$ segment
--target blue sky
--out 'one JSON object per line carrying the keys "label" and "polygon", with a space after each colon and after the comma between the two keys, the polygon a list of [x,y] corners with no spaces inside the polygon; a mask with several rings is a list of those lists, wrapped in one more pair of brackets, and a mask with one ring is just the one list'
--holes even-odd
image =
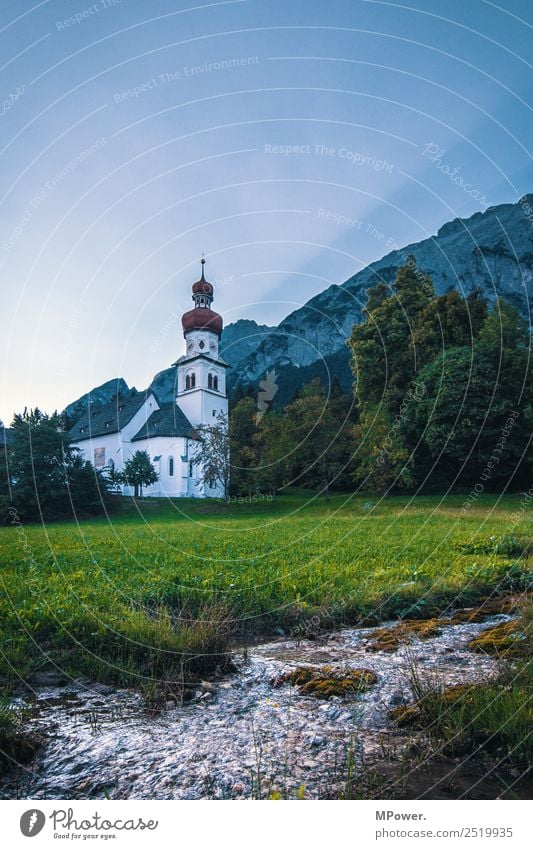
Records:
{"label": "blue sky", "polygon": [[451,218],[470,215],[494,204],[515,201],[533,188],[528,142],[532,136],[530,50],[533,16],[527,0],[438,0],[412,0],[411,4],[365,0],[302,2],[295,0],[240,0],[216,3],[126,0],[50,0],[34,3],[2,3],[0,14],[2,105],[0,109],[1,197],[0,277],[2,288],[0,415],[6,422],[25,405],[59,409],[92,387],[118,375],[140,388],[184,351],[179,315],[190,306],[190,285],[197,277],[202,250],[207,255],[207,277],[217,284],[215,306],[227,322],[243,317],[274,324],[331,283],[339,283],[393,247],[426,238]]}

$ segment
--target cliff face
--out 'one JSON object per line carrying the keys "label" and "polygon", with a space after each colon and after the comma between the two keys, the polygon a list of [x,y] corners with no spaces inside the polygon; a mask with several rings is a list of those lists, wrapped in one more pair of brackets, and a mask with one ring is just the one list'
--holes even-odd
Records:
{"label": "cliff face", "polygon": [[438,295],[454,289],[466,294],[478,287],[492,303],[497,296],[503,296],[517,307],[524,316],[528,316],[528,304],[533,294],[533,195],[528,195],[518,203],[499,205],[465,220],[457,219],[444,225],[435,236],[392,252],[360,271],[341,285],[330,287],[284,319],[278,327],[265,334],[254,351],[239,359],[239,368],[230,377],[231,385],[256,383],[273,366],[282,371],[285,366],[307,366],[316,361],[342,351],[354,323],[361,321],[361,312],[366,300],[366,290],[380,282],[392,283],[398,270],[410,254],[414,256],[419,267],[431,276]]}
{"label": "cliff face", "polygon": [[130,389],[124,379],[121,377],[112,379],[93,389],[68,405],[63,412],[73,421],[80,417],[87,409],[89,403],[94,406],[100,406],[108,403],[120,397],[125,399],[136,393],[135,388]]}

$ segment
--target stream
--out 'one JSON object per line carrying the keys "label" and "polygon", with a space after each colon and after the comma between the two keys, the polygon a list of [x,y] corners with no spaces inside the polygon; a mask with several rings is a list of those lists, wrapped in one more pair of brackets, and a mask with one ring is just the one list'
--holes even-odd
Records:
{"label": "stream", "polygon": [[[349,749],[357,766],[384,751],[401,750],[409,737],[388,718],[388,711],[410,699],[409,666],[414,660],[422,676],[436,676],[447,685],[486,680],[497,671],[496,660],[468,649],[469,641],[486,629],[512,617],[499,614],[480,622],[444,625],[441,634],[425,640],[415,639],[391,652],[367,650],[376,628],[353,628],[301,642],[283,638],[247,649],[233,658],[238,671],[201,684],[193,701],[179,706],[171,702],[158,714],[148,712],[139,693],[81,681],[35,687],[33,696],[17,702],[31,708],[30,728],[46,738],[32,764],[10,771],[0,786],[1,798],[62,799],[142,799],[265,798],[273,787],[290,799],[303,784],[306,798],[328,798],[342,788]],[[289,683],[273,688],[271,680],[301,664],[328,665],[335,669],[365,668],[376,672],[378,681],[364,693],[345,700],[336,697],[326,700],[303,694]]]}

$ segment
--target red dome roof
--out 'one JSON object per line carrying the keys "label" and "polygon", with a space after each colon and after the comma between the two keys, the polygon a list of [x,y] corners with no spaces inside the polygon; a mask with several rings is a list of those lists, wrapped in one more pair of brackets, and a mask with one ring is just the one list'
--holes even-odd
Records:
{"label": "red dome roof", "polygon": [[182,324],[184,332],[195,330],[210,330],[220,334],[222,333],[223,325],[222,317],[217,313],[208,308],[203,308],[195,308],[185,313],[182,317]]}
{"label": "red dome roof", "polygon": [[212,284],[207,281],[203,278],[202,278],[193,284],[192,289],[193,294],[205,294],[213,296],[213,288]]}

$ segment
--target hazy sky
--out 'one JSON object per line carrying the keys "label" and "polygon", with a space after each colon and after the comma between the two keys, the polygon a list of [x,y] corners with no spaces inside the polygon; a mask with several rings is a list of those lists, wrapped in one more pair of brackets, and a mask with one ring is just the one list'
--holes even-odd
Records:
{"label": "hazy sky", "polygon": [[370,0],[242,0],[202,4],[201,0],[45,0],[37,3],[4,1],[0,8],[2,103],[0,108],[1,194],[0,274],[2,290],[0,415],[6,422],[25,405],[59,409],[95,385],[119,375],[140,389],[183,352],[180,314],[190,306],[190,285],[198,276],[200,252],[206,252],[208,278],[218,283],[215,304],[227,323],[243,316],[273,324],[331,283],[339,283],[398,244],[424,239],[450,218],[470,215],[498,202],[514,202],[533,187],[528,143],[532,138],[530,64],[533,15],[530,0],[413,0],[408,4]]}

